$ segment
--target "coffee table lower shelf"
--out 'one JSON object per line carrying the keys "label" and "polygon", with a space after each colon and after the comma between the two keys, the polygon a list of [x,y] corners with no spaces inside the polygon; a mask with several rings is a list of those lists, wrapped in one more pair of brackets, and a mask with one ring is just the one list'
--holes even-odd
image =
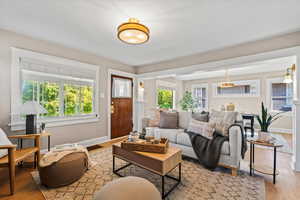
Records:
{"label": "coffee table lower shelf", "polygon": [[[179,171],[178,176],[178,178],[172,176],[165,174],[167,175],[162,175],[146,168],[140,165],[138,165],[134,163],[129,162],[129,161],[122,158],[118,157],[114,155],[113,156],[113,173],[121,177],[125,177],[118,172],[130,166],[131,165],[135,165],[142,168],[147,170],[160,176],[161,178],[161,192],[162,190],[161,194],[163,200],[164,199],[180,184],[181,180],[181,163],[180,163],[171,170],[168,172],[170,172],[176,168],[178,167]],[[172,186],[170,190],[165,192],[165,177],[169,178],[176,181],[176,183]],[[116,169],[115,163],[115,159],[116,157],[119,159],[124,161],[129,163],[121,167]]]}

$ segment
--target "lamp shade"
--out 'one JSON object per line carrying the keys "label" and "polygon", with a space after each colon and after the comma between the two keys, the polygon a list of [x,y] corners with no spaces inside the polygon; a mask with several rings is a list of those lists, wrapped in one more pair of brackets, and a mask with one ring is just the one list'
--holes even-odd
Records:
{"label": "lamp shade", "polygon": [[29,115],[33,115],[42,114],[48,113],[48,111],[42,106],[37,102],[35,101],[28,101],[26,102],[21,106],[20,111],[21,114]]}

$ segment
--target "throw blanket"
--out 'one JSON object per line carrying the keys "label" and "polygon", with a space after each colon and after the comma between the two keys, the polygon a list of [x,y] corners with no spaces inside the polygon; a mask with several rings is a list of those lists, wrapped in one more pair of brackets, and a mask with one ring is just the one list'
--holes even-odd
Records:
{"label": "throw blanket", "polygon": [[[224,142],[229,140],[229,138],[221,135],[217,133],[214,133],[213,139],[209,139],[198,134],[191,132],[186,131],[190,138],[194,151],[198,158],[200,164],[201,164],[208,169],[212,170],[216,168],[220,159],[221,149]],[[230,128],[234,126],[236,126],[240,127],[241,132],[242,136],[242,144],[241,155],[243,159],[245,154],[247,150],[247,146],[246,141],[244,135],[244,131],[243,127],[239,124],[233,124]]]}
{"label": "throw blanket", "polygon": [[44,167],[49,166],[54,163],[57,162],[64,157],[72,153],[82,152],[86,154],[88,159],[88,168],[91,168],[93,164],[93,163],[90,159],[89,154],[86,148],[82,146],[78,145],[66,145],[61,147],[60,147],[51,151],[51,152],[46,153],[41,159],[39,165],[41,166],[39,167]]}
{"label": "throw blanket", "polygon": [[187,131],[186,133],[189,135],[194,151],[198,158],[200,164],[207,168],[212,170],[216,168],[218,164],[221,152],[221,149],[223,144],[228,138],[215,133],[212,139],[209,139],[198,134],[191,132]]}

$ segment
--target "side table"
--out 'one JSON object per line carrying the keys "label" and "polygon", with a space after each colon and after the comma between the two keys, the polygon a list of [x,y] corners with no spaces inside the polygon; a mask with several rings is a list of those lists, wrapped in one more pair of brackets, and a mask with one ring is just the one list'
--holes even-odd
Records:
{"label": "side table", "polygon": [[[52,134],[48,132],[44,132],[46,133],[40,133],[40,137],[48,137],[48,151],[50,151],[51,142],[51,138]],[[22,150],[23,146],[23,140],[21,137],[20,142],[20,147]],[[18,145],[19,143],[19,138],[18,140]]]}
{"label": "side table", "polygon": [[[259,141],[255,139],[251,138],[247,139],[247,140],[250,144],[250,176],[253,176],[255,171],[268,175],[272,175],[273,177],[273,184],[277,183],[276,182],[276,175],[280,174],[278,173],[280,172],[276,169],[277,161],[277,148],[282,147],[283,145],[278,143],[278,142],[271,143]],[[255,145],[259,145],[272,148],[274,153],[273,160],[273,168],[266,166],[259,165],[255,164]]]}

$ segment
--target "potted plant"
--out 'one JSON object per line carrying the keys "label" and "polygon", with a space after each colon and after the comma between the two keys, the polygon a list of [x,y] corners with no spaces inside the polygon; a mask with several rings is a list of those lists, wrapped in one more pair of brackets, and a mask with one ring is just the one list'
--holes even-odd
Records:
{"label": "potted plant", "polygon": [[186,91],[183,97],[180,101],[179,103],[181,107],[182,110],[185,111],[189,111],[193,112],[196,106],[195,103],[195,101],[192,96],[192,92]]}
{"label": "potted plant", "polygon": [[[261,104],[261,115],[256,116],[257,119],[260,126],[259,138],[260,138],[263,140],[268,140],[270,139],[270,135],[268,133],[270,125],[275,121],[281,117],[282,116],[278,116],[284,112],[275,113],[277,114],[272,115],[269,113],[267,108],[265,107],[263,101]],[[261,138],[265,138],[263,139]]]}

